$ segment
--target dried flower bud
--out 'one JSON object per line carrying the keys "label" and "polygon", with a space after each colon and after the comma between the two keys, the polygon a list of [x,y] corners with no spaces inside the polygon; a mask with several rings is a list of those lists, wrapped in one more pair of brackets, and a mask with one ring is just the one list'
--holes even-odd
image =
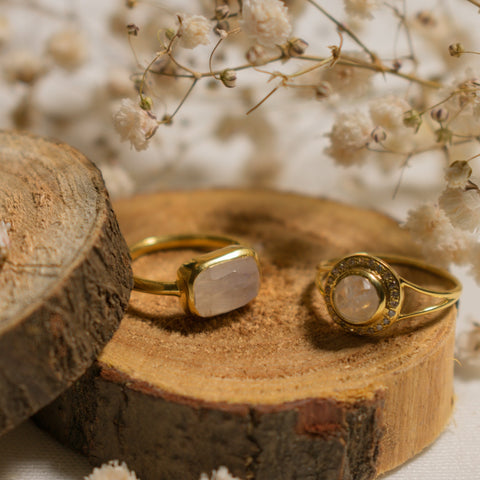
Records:
{"label": "dried flower bud", "polygon": [[418,111],[414,110],[409,110],[404,114],[403,119],[403,123],[406,127],[413,128],[414,128],[417,132],[422,123],[422,119],[421,116]]}
{"label": "dried flower bud", "polygon": [[387,134],[384,128],[380,126],[376,126],[371,133],[371,136],[373,140],[377,143],[381,143],[386,140],[387,136]]}
{"label": "dried flower bud", "polygon": [[176,33],[177,33],[175,29],[171,28],[167,28],[169,29],[166,29],[164,33],[165,33],[166,38],[170,41],[175,37]]}
{"label": "dried flower bud", "polygon": [[315,93],[316,99],[321,100],[326,98],[330,96],[333,92],[333,90],[329,82],[323,80],[320,84],[315,87]]}
{"label": "dried flower bud", "polygon": [[440,128],[435,131],[436,140],[438,143],[445,144],[450,144],[452,140],[453,133],[450,129],[446,128]]}
{"label": "dried flower bud", "polygon": [[247,52],[246,54],[246,58],[249,63],[253,65],[259,65],[263,64],[266,60],[265,50],[263,47],[258,45],[253,45],[255,46],[250,47]]}
{"label": "dried flower bud", "polygon": [[165,114],[162,118],[161,124],[162,123],[166,125],[171,125],[173,122],[173,117],[169,114]]}
{"label": "dried flower bud", "polygon": [[214,32],[218,35],[223,39],[227,38],[230,27],[229,22],[225,20],[218,22],[214,30]]}
{"label": "dried flower bud", "polygon": [[137,36],[139,31],[139,27],[136,25],[132,23],[133,24],[129,24],[126,26],[128,35]]}
{"label": "dried flower bud", "polygon": [[472,172],[472,169],[467,161],[455,161],[445,169],[445,179],[449,188],[464,188],[467,184],[468,180],[471,176]]}
{"label": "dried flower bud", "polygon": [[300,56],[300,55],[304,54],[308,46],[308,43],[304,40],[300,38],[294,38],[290,40],[289,41],[287,45],[287,52],[290,57]]}
{"label": "dried flower bud", "polygon": [[395,72],[399,72],[402,67],[402,65],[403,65],[401,60],[396,59],[393,63],[392,67]]}
{"label": "dried flower bud", "polygon": [[228,5],[219,5],[221,6],[217,6],[215,10],[215,18],[218,20],[222,20],[226,18],[230,13],[230,9]]}
{"label": "dried flower bud", "polygon": [[151,110],[153,106],[153,102],[150,96],[142,96],[139,104],[141,109],[142,108],[144,110],[149,111]]}
{"label": "dried flower bud", "polygon": [[463,45],[460,43],[455,43],[450,45],[449,45],[448,49],[450,56],[455,57],[460,57],[465,51]]}
{"label": "dried flower bud", "polygon": [[433,108],[430,112],[430,115],[433,120],[439,123],[445,122],[448,118],[449,116],[449,112],[446,108],[442,107],[435,107],[437,108]]}
{"label": "dried flower bud", "polygon": [[232,88],[236,86],[236,83],[237,75],[235,71],[230,69],[226,69],[222,71],[220,75],[220,79],[224,85],[228,88]]}
{"label": "dried flower bud", "polygon": [[436,18],[433,16],[432,12],[428,11],[419,11],[416,17],[419,22],[424,26],[428,27],[432,27],[436,26],[437,22]]}

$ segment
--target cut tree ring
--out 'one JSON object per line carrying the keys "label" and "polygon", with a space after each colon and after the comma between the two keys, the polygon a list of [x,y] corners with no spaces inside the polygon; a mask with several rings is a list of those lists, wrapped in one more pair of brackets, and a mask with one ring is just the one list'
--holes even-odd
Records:
{"label": "cut tree ring", "polygon": [[[342,258],[322,262],[317,267],[316,284],[323,296],[329,313],[332,319],[347,331],[361,335],[378,335],[395,323],[401,320],[433,312],[453,305],[458,299],[463,288],[457,278],[445,270],[416,259],[397,255],[372,255],[365,253],[356,253]],[[390,263],[419,269],[452,284],[449,290],[436,290],[418,285],[402,277],[391,267]],[[424,308],[407,312],[403,311],[406,289],[408,289],[440,301]]]}
{"label": "cut tree ring", "polygon": [[161,295],[170,295],[179,296],[184,311],[201,317],[209,317],[222,314],[243,307],[257,296],[260,285],[260,275],[257,254],[253,249],[239,244],[236,240],[223,236],[196,234],[178,235],[154,236],[143,239],[130,247],[132,260],[157,251],[184,248],[216,249],[210,252],[201,255],[181,265],[177,272],[177,280],[173,282],[164,282],[144,279],[134,276],[134,289],[142,292]]}

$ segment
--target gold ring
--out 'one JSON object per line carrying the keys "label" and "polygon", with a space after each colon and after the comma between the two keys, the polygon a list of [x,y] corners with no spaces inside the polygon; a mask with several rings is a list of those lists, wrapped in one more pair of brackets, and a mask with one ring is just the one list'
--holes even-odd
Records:
{"label": "gold ring", "polygon": [[[395,255],[372,255],[365,253],[356,253],[345,257],[322,262],[317,267],[316,284],[323,296],[330,316],[338,324],[349,332],[361,335],[378,335],[395,323],[404,319],[426,314],[449,307],[457,301],[463,289],[458,279],[444,269],[438,268],[416,259]],[[445,290],[435,290],[420,286],[402,277],[388,263],[411,267],[428,273],[450,284],[450,288]],[[422,309],[407,312],[402,311],[407,288],[439,301]]]}
{"label": "gold ring", "polygon": [[149,280],[134,276],[134,289],[143,292],[160,295],[173,295],[179,297],[184,311],[202,317],[209,317],[225,313],[244,306],[257,296],[260,285],[260,275],[257,254],[253,249],[239,244],[236,240],[223,236],[196,234],[187,235],[172,235],[148,237],[136,243],[130,247],[132,261],[144,255],[158,251],[185,248],[216,249],[208,253],[203,254],[181,265],[177,272],[177,280],[173,282],[168,282]]}

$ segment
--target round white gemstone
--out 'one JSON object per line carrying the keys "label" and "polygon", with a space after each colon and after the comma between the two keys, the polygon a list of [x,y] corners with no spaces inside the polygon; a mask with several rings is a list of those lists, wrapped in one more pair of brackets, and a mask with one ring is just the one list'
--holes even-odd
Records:
{"label": "round white gemstone", "polygon": [[362,324],[368,322],[376,312],[380,304],[380,298],[376,288],[367,278],[359,275],[349,275],[340,280],[336,285],[333,295],[333,303],[338,314],[351,324]]}

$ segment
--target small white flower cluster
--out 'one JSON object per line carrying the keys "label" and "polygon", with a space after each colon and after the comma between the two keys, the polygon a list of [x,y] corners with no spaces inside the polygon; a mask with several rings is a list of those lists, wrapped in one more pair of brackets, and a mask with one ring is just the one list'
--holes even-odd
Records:
{"label": "small white flower cluster", "polygon": [[11,227],[9,223],[5,223],[2,219],[0,222],[0,266],[3,264],[7,257],[10,246],[10,239],[8,233]]}
{"label": "small white flower cluster", "polygon": [[178,14],[177,17],[180,24],[177,33],[179,37],[179,45],[184,48],[192,49],[200,45],[208,45],[210,42],[210,33],[212,29],[211,22],[206,17],[199,15],[192,15]]}
{"label": "small white flower cluster", "polygon": [[130,471],[127,466],[123,461],[121,464],[116,460],[107,463],[98,468],[95,468],[91,474],[84,478],[84,480],[138,480],[134,472]]}
{"label": "small white flower cluster", "polygon": [[113,120],[116,131],[120,134],[122,141],[128,140],[137,151],[145,150],[147,148],[149,139],[153,136],[158,127],[158,123],[156,117],[151,113],[141,108],[138,103],[130,99],[123,99],[121,103],[120,108],[114,115]]}
{"label": "small white flower cluster", "polygon": [[69,28],[55,33],[49,38],[47,45],[47,50],[57,65],[67,70],[74,70],[82,65],[86,61],[88,53],[87,48],[87,41],[83,32],[78,30]]}
{"label": "small white flower cluster", "polygon": [[328,135],[330,139],[330,147],[326,149],[326,153],[332,157],[339,165],[346,166],[350,166],[356,164],[361,164],[365,161],[368,151],[366,147],[371,139],[370,135],[373,129],[373,124],[369,116],[362,112],[357,111],[346,113],[340,113],[336,118],[331,131]]}
{"label": "small white flower cluster", "polygon": [[362,68],[355,66],[356,62],[364,62],[368,63],[368,57],[362,52],[358,52],[342,51],[342,56],[346,59],[350,60],[352,64],[345,64],[337,63],[330,68],[322,69],[321,74],[321,81],[326,82],[332,87],[333,92],[345,98],[357,98],[367,93],[371,87],[371,83],[375,72],[366,68]]}
{"label": "small white flower cluster", "polygon": [[391,152],[406,153],[413,146],[414,132],[403,125],[403,114],[412,107],[404,100],[394,95],[374,100],[370,105],[369,115],[358,111],[338,114],[329,135],[331,145],[326,151],[339,165],[348,166],[356,164],[362,164],[366,159],[369,152],[366,147],[372,142],[381,143],[385,149]]}
{"label": "small white flower cluster", "polygon": [[372,12],[379,7],[379,2],[376,0],[344,0],[345,10],[347,14],[364,19],[371,19],[374,17]]}
{"label": "small white flower cluster", "polygon": [[449,263],[464,264],[469,260],[469,253],[474,243],[474,239],[472,235],[467,232],[454,228],[446,213],[437,205],[433,203],[426,203],[409,212],[404,227],[409,230],[414,240],[420,244],[424,255],[430,262],[446,267]]}
{"label": "small white flower cluster", "polygon": [[261,45],[268,47],[285,44],[292,30],[288,15],[288,10],[284,3],[279,0],[244,0],[242,8],[242,18],[240,22],[240,26],[246,34],[254,39]]}
{"label": "small white flower cluster", "polygon": [[206,474],[202,473],[199,480],[241,480],[237,477],[233,477],[225,466],[221,466],[218,470],[213,470],[210,477]]}
{"label": "small white flower cluster", "polygon": [[472,329],[463,332],[457,337],[456,344],[456,354],[462,366],[480,368],[480,324],[474,323]]}
{"label": "small white flower cluster", "polygon": [[405,226],[410,232],[415,240],[421,244],[425,256],[435,263],[445,265],[452,263],[462,265],[470,263],[473,276],[480,284],[480,247],[476,234],[480,227],[480,191],[477,186],[470,181],[471,169],[467,162],[454,162],[454,163],[446,169],[447,186],[440,196],[437,204],[425,204],[409,212]]}

